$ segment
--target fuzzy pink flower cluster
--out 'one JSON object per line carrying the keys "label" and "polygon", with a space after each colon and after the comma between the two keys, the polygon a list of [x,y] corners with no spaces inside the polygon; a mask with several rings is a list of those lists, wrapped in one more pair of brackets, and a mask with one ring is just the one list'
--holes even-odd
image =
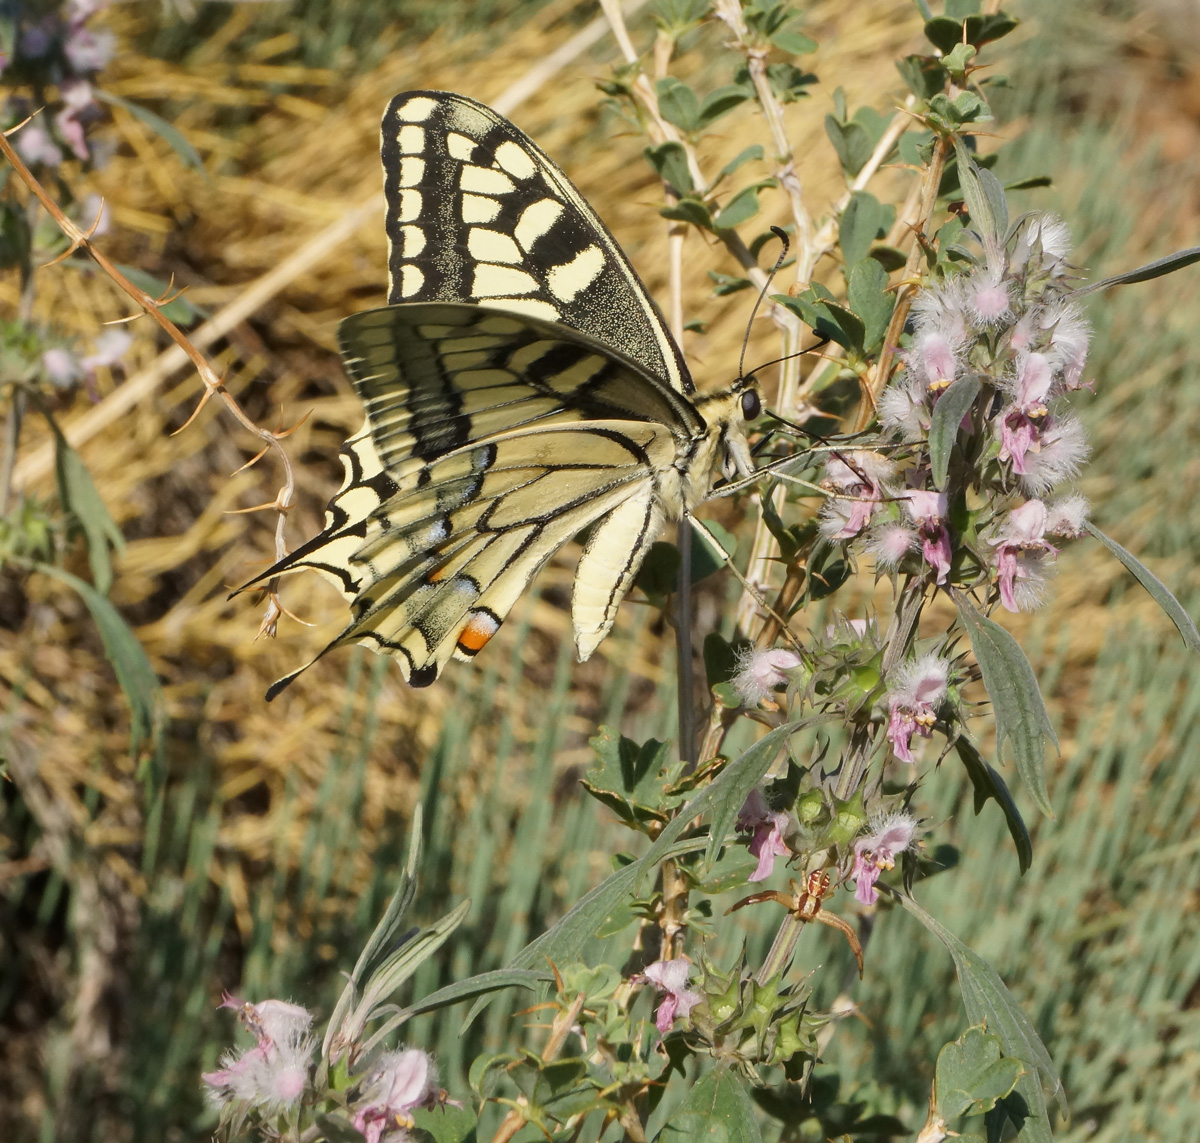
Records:
{"label": "fuzzy pink flower cluster", "polygon": [[308,1084],[309,1069],[316,1044],[311,1036],[312,1014],[299,1005],[272,999],[253,1004],[225,993],[220,1007],[235,1009],[256,1041],[254,1046],[241,1052],[229,1051],[222,1057],[220,1069],[201,1075],[210,1101],[218,1106],[237,1103],[247,1110],[254,1108],[270,1114],[292,1106],[299,1101]]}
{"label": "fuzzy pink flower cluster", "polygon": [[1023,496],[1013,508],[979,524],[978,558],[989,563],[1004,607],[1015,611],[1036,607],[1057,548],[1046,537],[1072,538],[1082,533],[1088,505],[1079,494],[1050,495],[1075,476],[1088,451],[1082,424],[1063,407],[1065,395],[1081,388],[1091,332],[1080,308],[1070,297],[1069,236],[1063,223],[1051,215],[1030,215],[1007,237],[981,234],[985,256],[973,271],[922,289],[913,302],[911,343],[903,355],[906,371],[881,395],[880,424],[896,444],[895,454],[864,450],[834,454],[827,463],[823,487],[831,495],[821,511],[821,530],[828,539],[854,543],[884,571],[917,571],[922,564],[938,586],[949,582],[959,542],[950,520],[954,488],[935,490],[927,444],[936,403],[956,381],[972,376],[980,382],[980,395],[960,423],[975,470],[959,477],[999,504]]}

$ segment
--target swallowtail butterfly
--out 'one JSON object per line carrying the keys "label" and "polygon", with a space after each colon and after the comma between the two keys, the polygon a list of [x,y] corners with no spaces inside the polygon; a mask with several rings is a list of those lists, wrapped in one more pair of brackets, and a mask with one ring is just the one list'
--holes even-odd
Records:
{"label": "swallowtail butterfly", "polygon": [[[665,320],[613,237],[558,166],[515,126],[479,102],[449,92],[413,91],[394,97],[381,122],[389,265],[388,305],[343,320],[338,333],[345,367],[366,409],[366,424],[342,447],[345,481],[328,506],[324,530],[245,587],[306,567],[330,578],[350,601],[351,623],[318,656],[355,641],[396,658],[409,685],[429,685],[452,656],[469,660],[487,644],[537,571],[567,540],[591,528],[574,579],[572,613],[577,656],[585,661],[609,631],[620,603],[666,516],[681,517],[707,496],[717,478],[753,470],[744,425],[760,413],[760,395],[747,380],[720,392],[699,395]],[[272,684],[268,700],[295,678],[298,671]]]}

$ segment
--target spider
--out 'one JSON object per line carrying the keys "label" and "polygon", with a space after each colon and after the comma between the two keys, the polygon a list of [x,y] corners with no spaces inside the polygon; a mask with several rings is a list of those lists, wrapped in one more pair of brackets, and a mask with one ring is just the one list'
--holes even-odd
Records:
{"label": "spider", "polygon": [[791,895],[775,891],[765,891],[752,894],[736,903],[727,911],[727,915],[745,906],[766,901],[774,901],[782,905],[800,922],[816,921],[838,929],[846,938],[856,959],[860,980],[863,974],[863,957],[861,945],[851,925],[842,917],[823,911],[823,899],[830,886],[830,877],[824,870],[815,870],[809,873],[805,887],[802,891],[797,881],[791,880]]}

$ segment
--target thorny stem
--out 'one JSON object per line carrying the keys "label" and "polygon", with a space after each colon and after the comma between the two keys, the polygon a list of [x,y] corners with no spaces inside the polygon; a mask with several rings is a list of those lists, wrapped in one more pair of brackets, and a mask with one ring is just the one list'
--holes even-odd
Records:
{"label": "thorny stem", "polygon": [[[553,1022],[550,1033],[541,1055],[542,1063],[549,1063],[555,1059],[561,1051],[569,1034],[576,1024],[584,1006],[586,995],[581,992],[566,1010],[560,1012]],[[506,1143],[528,1122],[523,1110],[525,1102],[523,1095],[518,1102],[522,1105],[511,1109],[492,1138],[491,1143]]]}
{"label": "thorny stem", "polygon": [[[93,244],[89,233],[82,230],[65,214],[27,167],[10,143],[5,133],[0,132],[0,151],[69,240],[69,247],[56,261],[60,261],[79,249],[84,250],[108,277],[146,313],[191,360],[205,388],[197,408],[183,427],[187,427],[212,396],[219,397],[233,416],[245,429],[278,455],[284,472],[284,482],[271,505],[278,514],[275,535],[276,560],[287,556],[285,529],[286,514],[293,502],[295,482],[291,463],[280,442],[282,434],[259,427],[225,388],[223,382],[205,356],[195,347],[181,330],[163,314],[158,301],[136,286]],[[269,603],[260,626],[260,634],[274,635],[277,622],[283,611],[276,594],[277,580],[267,584]]]}

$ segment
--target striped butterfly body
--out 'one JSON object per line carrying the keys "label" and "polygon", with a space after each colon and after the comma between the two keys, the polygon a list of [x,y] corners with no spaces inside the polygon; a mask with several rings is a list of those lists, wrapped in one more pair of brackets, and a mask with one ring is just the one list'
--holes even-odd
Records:
{"label": "striped butterfly body", "polygon": [[[700,396],[665,321],[613,237],[559,168],[524,133],[489,109],[460,95],[420,90],[395,96],[381,125],[389,252],[389,306],[353,315],[339,326],[344,365],[366,409],[365,425],[343,448],[344,484],[330,502],[323,531],[246,586],[307,567],[330,578],[350,600],[351,622],[320,654],[355,641],[395,657],[411,686],[429,685],[451,657],[470,659],[487,644],[536,572],[564,542],[591,528],[574,579],[572,614],[577,654],[584,661],[611,628],[618,607],[666,516],[681,517],[707,496],[717,477],[752,471],[744,427],[760,410],[758,392],[748,383]],[[270,699],[300,671],[273,684]]]}

